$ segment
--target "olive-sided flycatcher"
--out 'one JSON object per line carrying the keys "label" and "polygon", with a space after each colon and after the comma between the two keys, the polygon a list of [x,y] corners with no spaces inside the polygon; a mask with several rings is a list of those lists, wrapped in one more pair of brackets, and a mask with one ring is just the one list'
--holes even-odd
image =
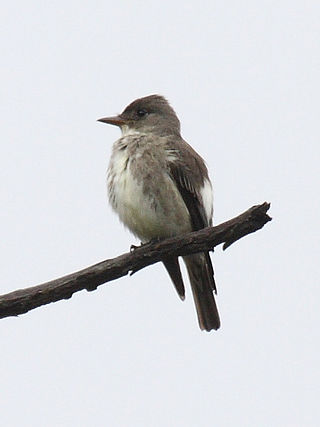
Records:
{"label": "olive-sided flycatcher", "polygon": [[[102,118],[99,121],[120,127],[123,136],[114,143],[107,174],[108,193],[110,204],[126,227],[144,243],[152,240],[168,238],[204,228],[212,225],[213,204],[212,187],[204,161],[180,135],[180,122],[175,112],[164,97],[157,95],[151,95],[134,101],[118,116]],[[199,323],[201,329],[209,331],[220,327],[219,315],[213,294],[216,290],[214,275],[209,253],[205,252],[183,257],[189,275]],[[185,299],[185,291],[180,269],[178,258],[165,258],[163,262],[181,299]]]}

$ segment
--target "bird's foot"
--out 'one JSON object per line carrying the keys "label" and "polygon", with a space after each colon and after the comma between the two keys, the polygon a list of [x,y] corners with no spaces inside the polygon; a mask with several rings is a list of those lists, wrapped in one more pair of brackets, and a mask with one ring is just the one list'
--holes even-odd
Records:
{"label": "bird's foot", "polygon": [[130,252],[134,252],[135,250],[143,247],[149,245],[151,245],[160,241],[162,239],[156,238],[154,238],[147,242],[140,242],[140,245],[133,245],[133,243],[130,247]]}
{"label": "bird's foot", "polygon": [[[130,247],[130,251],[131,253],[135,251],[137,249],[144,247],[148,245],[151,245],[160,241],[162,239],[156,238],[154,238],[149,241],[144,243],[142,242],[141,241],[139,246],[135,245],[132,244]],[[131,270],[129,274],[131,276],[138,271],[138,269],[136,270]]]}
{"label": "bird's foot", "polygon": [[138,245],[133,245],[133,243],[130,247],[130,252],[135,252],[133,251],[141,247],[142,246],[142,242],[141,245],[137,246]]}

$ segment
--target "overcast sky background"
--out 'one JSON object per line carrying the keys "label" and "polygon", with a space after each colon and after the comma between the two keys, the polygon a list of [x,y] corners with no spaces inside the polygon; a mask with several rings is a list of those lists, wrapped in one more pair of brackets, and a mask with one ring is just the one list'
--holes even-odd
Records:
{"label": "overcast sky background", "polygon": [[319,236],[319,37],[320,5],[319,1],[170,1],[27,2],[14,0],[2,5],[0,20],[1,65],[0,73],[1,153],[1,294],[41,283],[126,252],[135,241],[106,203],[105,173],[113,142],[121,135],[118,129],[96,122],[97,118],[118,113],[133,99],[154,93],[165,94],[181,119],[183,136],[206,159],[215,190],[215,223],[223,222],[259,202],[270,201],[272,220],[262,230],[239,241],[225,252],[217,247],[214,256],[222,328],[217,332],[206,333],[199,330],[188,281],[186,301],[182,304],[161,264],[100,287],[96,292],[75,294],[72,299],[45,306],[19,317],[0,320],[0,409],[2,426],[315,426],[320,424],[319,403]]}

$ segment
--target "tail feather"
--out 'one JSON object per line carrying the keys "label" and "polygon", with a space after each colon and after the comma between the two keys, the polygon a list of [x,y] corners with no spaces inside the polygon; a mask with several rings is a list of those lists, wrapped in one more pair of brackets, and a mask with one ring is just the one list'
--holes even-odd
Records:
{"label": "tail feather", "polygon": [[163,260],[165,267],[168,272],[177,292],[181,300],[185,300],[185,290],[179,263],[177,256],[176,258],[167,258]]}
{"label": "tail feather", "polygon": [[213,293],[216,289],[213,274],[213,270],[210,258],[208,253],[202,253],[184,257],[184,259],[187,269],[190,281],[198,317],[200,329],[209,331],[213,329],[217,330],[220,326],[220,320],[218,311]]}

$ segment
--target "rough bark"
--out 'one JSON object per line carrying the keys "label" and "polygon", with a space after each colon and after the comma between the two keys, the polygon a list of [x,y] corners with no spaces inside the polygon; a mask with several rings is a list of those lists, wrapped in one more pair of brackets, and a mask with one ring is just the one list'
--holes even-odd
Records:
{"label": "rough bark", "polygon": [[271,219],[267,214],[270,204],[264,203],[252,207],[240,215],[228,221],[214,227],[209,227],[202,230],[157,242],[148,243],[129,252],[112,259],[109,259],[79,271],[40,285],[19,290],[0,296],[0,318],[19,315],[27,312],[37,307],[64,299],[69,299],[74,293],[85,289],[89,291],[95,290],[98,286],[131,273],[136,272],[145,267],[160,261],[165,257],[180,256],[210,250],[223,243],[223,250],[241,238],[260,229]]}

